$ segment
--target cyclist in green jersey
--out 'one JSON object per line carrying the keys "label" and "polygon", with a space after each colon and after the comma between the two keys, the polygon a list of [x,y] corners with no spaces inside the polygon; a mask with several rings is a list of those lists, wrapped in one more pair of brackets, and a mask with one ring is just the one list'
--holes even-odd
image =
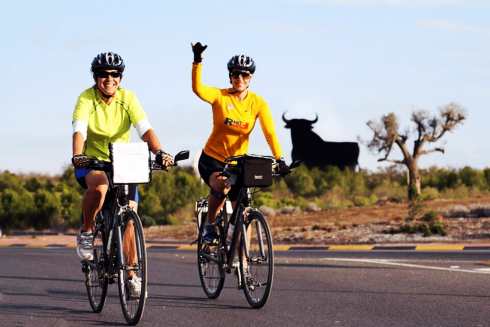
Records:
{"label": "cyclist in green jersey", "polygon": [[[173,160],[172,156],[162,151],[160,142],[149,122],[147,116],[133,92],[119,87],[125,67],[123,59],[115,53],[109,52],[100,54],[92,60],[91,68],[95,85],[84,91],[78,98],[73,115],[73,153],[72,162],[75,167],[75,176],[80,185],[86,189],[83,199],[83,224],[77,235],[77,253],[83,259],[93,260],[93,236],[94,220],[97,213],[102,207],[109,184],[106,173],[85,168],[90,158],[109,161],[109,143],[118,142],[129,142],[131,124],[135,127],[141,139],[149,143],[151,150],[156,156],[156,161],[161,165],[167,167],[173,165]],[[129,198],[131,207],[136,211],[138,200],[138,192],[135,184],[130,190]],[[134,248],[134,236],[127,239],[133,240],[133,244],[124,244],[125,256],[128,263],[132,261],[130,249]],[[137,294],[141,289],[141,283],[138,279],[131,282],[132,294]],[[131,228],[126,228],[127,232],[131,234]]]}

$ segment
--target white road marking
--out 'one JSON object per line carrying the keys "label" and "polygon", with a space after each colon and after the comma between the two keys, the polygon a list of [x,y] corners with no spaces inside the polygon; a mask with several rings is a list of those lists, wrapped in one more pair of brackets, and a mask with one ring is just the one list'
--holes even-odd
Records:
{"label": "white road marking", "polygon": [[355,262],[359,262],[376,264],[387,265],[399,266],[416,268],[438,270],[442,270],[451,271],[472,273],[483,274],[490,274],[490,268],[484,268],[471,270],[455,268],[438,267],[410,264],[394,262],[390,260],[382,259],[354,259],[332,258],[322,258],[322,260],[329,261],[336,261]]}

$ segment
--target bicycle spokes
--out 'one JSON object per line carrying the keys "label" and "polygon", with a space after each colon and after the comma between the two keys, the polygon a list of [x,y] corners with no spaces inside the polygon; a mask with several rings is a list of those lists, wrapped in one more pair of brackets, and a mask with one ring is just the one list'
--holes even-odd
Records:
{"label": "bicycle spokes", "polygon": [[272,285],[273,275],[273,256],[272,241],[269,229],[266,220],[258,211],[254,211],[249,216],[246,224],[247,244],[242,244],[240,254],[242,275],[244,276],[245,282],[243,289],[247,299],[250,305],[255,308],[260,308],[267,302]]}
{"label": "bicycle spokes", "polygon": [[198,241],[198,267],[201,284],[206,295],[210,298],[214,299],[218,297],[224,285],[225,272],[222,266],[223,263],[222,256],[224,250],[222,247],[222,228],[217,228],[219,239],[218,245],[211,245],[205,244],[201,233],[199,236]]}
{"label": "bicycle spokes", "polygon": [[108,280],[105,275],[104,263],[105,257],[104,245],[105,235],[103,228],[103,225],[98,225],[94,232],[94,245],[93,243],[94,250],[93,261],[84,260],[82,263],[86,278],[86,287],[89,300],[91,307],[94,312],[101,312],[105,304],[107,294]]}
{"label": "bicycle spokes", "polygon": [[139,218],[135,212],[131,211],[126,211],[123,217],[124,223],[121,227],[121,244],[118,245],[120,250],[118,252],[119,262],[118,277],[118,283],[121,306],[126,320],[130,325],[137,324],[143,313],[147,295],[146,249],[142,226]]}

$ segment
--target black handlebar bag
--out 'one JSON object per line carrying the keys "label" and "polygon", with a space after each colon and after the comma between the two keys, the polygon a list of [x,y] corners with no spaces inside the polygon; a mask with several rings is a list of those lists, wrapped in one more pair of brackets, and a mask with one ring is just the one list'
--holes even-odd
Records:
{"label": "black handlebar bag", "polygon": [[241,184],[246,187],[265,187],[273,185],[272,170],[272,160],[270,159],[257,157],[245,156],[241,161],[242,179]]}

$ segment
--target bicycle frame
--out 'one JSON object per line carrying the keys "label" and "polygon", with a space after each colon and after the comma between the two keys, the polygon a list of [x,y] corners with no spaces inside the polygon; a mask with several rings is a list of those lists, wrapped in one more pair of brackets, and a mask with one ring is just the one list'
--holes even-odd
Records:
{"label": "bicycle frame", "polygon": [[[225,227],[225,231],[227,232],[230,223],[234,223],[235,227],[231,243],[228,250],[226,252],[227,258],[224,269],[231,269],[237,249],[237,246],[241,235],[243,235],[243,240],[246,245],[246,252],[248,256],[247,238],[244,221],[244,214],[251,209],[251,205],[250,190],[247,188],[242,188],[239,192],[238,199],[234,210],[233,211],[228,223]],[[245,197],[244,192],[247,192],[247,197]],[[224,210],[224,214],[226,215],[226,210]],[[239,226],[241,228],[236,228]]]}
{"label": "bicycle frame", "polygon": [[[250,188],[243,187],[239,192],[238,199],[235,207],[229,220],[227,219],[226,205],[223,210],[222,215],[218,216],[215,224],[220,224],[223,220],[224,227],[224,231],[227,232],[230,223],[234,224],[235,228],[230,245],[224,248],[225,259],[222,262],[222,268],[227,270],[229,274],[233,266],[235,255],[236,255],[237,247],[241,236],[245,246],[245,251],[247,256],[249,256],[249,251],[244,217],[251,209],[251,203]],[[262,255],[265,255],[264,250],[263,240],[260,238],[260,250]],[[202,254],[208,259],[217,263],[221,260]],[[222,240],[222,244],[225,244],[226,233],[225,233]]]}
{"label": "bicycle frame", "polygon": [[[118,186],[114,186],[111,179],[109,177],[109,190],[103,205],[102,212],[105,206],[109,216],[101,216],[105,220],[103,225],[97,223],[95,227],[97,229],[103,226],[106,230],[105,239],[103,242],[105,249],[108,249],[108,256],[103,256],[101,260],[109,260],[101,265],[98,261],[99,256],[96,252],[94,256],[96,262],[92,262],[86,259],[83,260],[83,263],[95,269],[98,269],[99,275],[103,278],[112,278],[116,276],[119,268],[125,268],[125,259],[123,255],[118,256],[117,253],[123,253],[122,236],[121,227],[123,214],[128,210],[132,210],[129,206],[128,196],[129,188],[127,184]],[[137,246],[138,259],[141,257],[141,249]],[[128,268],[125,269],[135,269],[134,267]],[[122,194],[119,193],[122,188]]]}

